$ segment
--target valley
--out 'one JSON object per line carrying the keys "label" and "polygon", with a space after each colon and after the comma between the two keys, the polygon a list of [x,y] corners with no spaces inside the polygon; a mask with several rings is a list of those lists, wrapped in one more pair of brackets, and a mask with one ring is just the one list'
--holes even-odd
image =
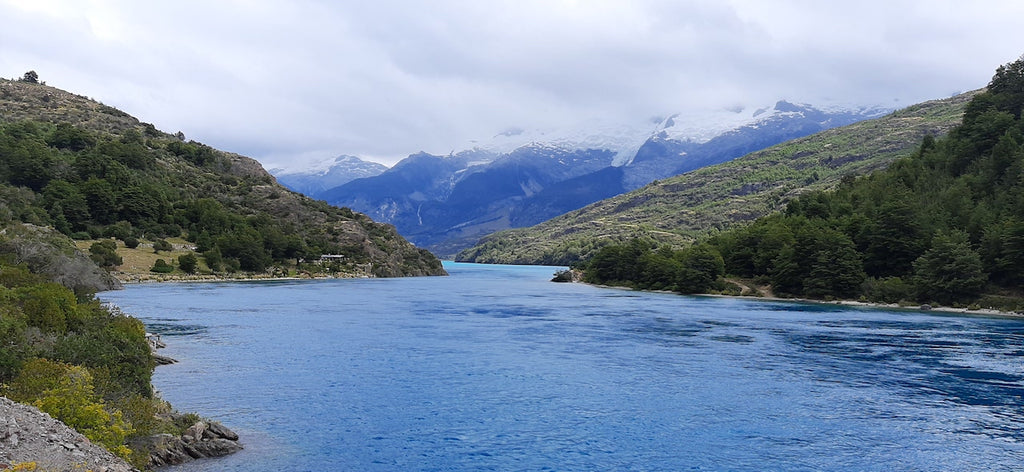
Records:
{"label": "valley", "polygon": [[473,148],[444,156],[416,153],[377,175],[356,179],[331,189],[313,191],[315,184],[324,188],[331,174],[346,175],[346,169],[366,167],[362,161],[340,160],[326,171],[276,173],[281,183],[337,206],[348,207],[395,226],[401,235],[447,259],[475,244],[482,237],[501,230],[531,226],[602,200],[642,187],[652,181],[723,162],[772,145],[824,130],[883,115],[889,110],[874,108],[820,110],[812,106],[779,101],[773,105],[757,108],[671,115],[641,124],[586,123],[578,127],[556,130],[517,130],[475,143]]}

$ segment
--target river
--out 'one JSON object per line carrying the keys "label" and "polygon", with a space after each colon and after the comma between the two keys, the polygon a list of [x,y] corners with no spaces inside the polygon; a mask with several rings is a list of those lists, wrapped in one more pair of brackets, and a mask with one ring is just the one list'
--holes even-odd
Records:
{"label": "river", "polygon": [[548,282],[556,268],[448,264],[451,277],[135,285],[99,296],[141,319],[169,345],[160,352],[181,362],[156,368],[153,385],[177,408],[217,419],[241,434],[245,450],[233,456],[191,463],[169,471],[727,470],[973,471],[1020,470],[1024,459],[1024,320],[713,297],[690,297]]}

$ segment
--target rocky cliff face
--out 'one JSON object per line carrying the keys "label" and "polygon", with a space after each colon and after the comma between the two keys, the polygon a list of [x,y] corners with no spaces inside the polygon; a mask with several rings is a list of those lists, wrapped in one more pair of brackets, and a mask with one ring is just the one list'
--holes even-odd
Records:
{"label": "rocky cliff face", "polygon": [[73,241],[53,229],[29,224],[12,224],[4,228],[0,228],[0,252],[11,255],[13,263],[18,264],[24,263],[34,272],[42,274],[54,281],[78,293],[88,293],[122,288],[122,284],[110,274],[100,268],[86,255],[75,248]]}

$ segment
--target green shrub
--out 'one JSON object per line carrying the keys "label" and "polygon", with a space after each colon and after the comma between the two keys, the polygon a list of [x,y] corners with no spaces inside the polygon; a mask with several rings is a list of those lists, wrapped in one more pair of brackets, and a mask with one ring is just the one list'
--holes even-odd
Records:
{"label": "green shrub", "polygon": [[121,221],[104,228],[102,234],[103,237],[119,239],[124,240],[132,235],[132,227],[130,223],[126,221]]}
{"label": "green shrub", "polygon": [[109,239],[93,243],[90,247],[90,258],[99,266],[109,268],[123,264],[122,256],[117,255],[116,250],[117,246],[115,241]]}
{"label": "green shrub", "polygon": [[133,431],[131,425],[124,421],[119,411],[108,412],[102,400],[96,395],[92,382],[92,377],[86,368],[42,359],[35,359],[26,363],[17,377],[4,391],[7,396],[16,401],[33,405],[81,433],[90,440],[100,444],[117,456],[127,459],[133,452],[124,444],[125,440]]}
{"label": "green shrub", "polygon": [[18,302],[29,326],[36,327],[46,333],[64,334],[67,330],[69,323],[73,323],[78,320],[77,303],[75,295],[72,291],[57,283],[47,282],[17,289]]}
{"label": "green shrub", "polygon": [[150,270],[155,273],[169,273],[173,271],[174,267],[166,262],[164,259],[157,259],[153,266]]}
{"label": "green shrub", "polygon": [[905,281],[899,277],[886,277],[882,278],[869,278],[863,283],[862,288],[864,298],[872,302],[889,303],[897,303],[904,300],[913,300],[915,296],[913,285]]}
{"label": "green shrub", "polygon": [[139,240],[137,238],[130,236],[127,237],[122,240],[127,248],[133,249],[137,248],[139,244]]}
{"label": "green shrub", "polygon": [[171,251],[173,248],[169,242],[164,239],[158,239],[154,241],[153,246],[154,252],[158,253],[161,251]]}

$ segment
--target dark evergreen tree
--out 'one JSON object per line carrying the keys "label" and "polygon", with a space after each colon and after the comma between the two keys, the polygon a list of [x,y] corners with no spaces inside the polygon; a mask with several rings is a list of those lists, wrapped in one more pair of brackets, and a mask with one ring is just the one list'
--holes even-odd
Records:
{"label": "dark evergreen tree", "polygon": [[104,240],[92,244],[90,247],[90,258],[95,262],[102,267],[114,267],[122,264],[123,261],[121,256],[117,255],[116,251],[117,247],[116,242],[112,240]]}
{"label": "dark evergreen tree", "polygon": [[38,75],[34,70],[29,70],[31,71],[26,72],[20,80],[24,82],[35,84],[39,84]]}
{"label": "dark evergreen tree", "polygon": [[724,274],[724,262],[722,256],[716,248],[707,244],[701,244],[680,252],[678,258],[681,266],[675,290],[684,293],[705,293],[715,287],[718,281]]}
{"label": "dark evergreen tree", "polygon": [[998,67],[994,76],[988,86],[988,91],[996,98],[995,103],[999,109],[1011,113],[1019,120],[1024,106],[1024,55],[1017,61]]}
{"label": "dark evergreen tree", "polygon": [[932,300],[945,304],[976,298],[985,286],[987,279],[980,256],[970,246],[966,233],[956,231],[937,236],[933,242],[932,247],[914,262],[914,283],[921,299]]}
{"label": "dark evergreen tree", "polygon": [[198,266],[198,259],[195,254],[190,252],[190,253],[185,254],[178,257],[179,268],[184,272],[190,274],[195,273]]}
{"label": "dark evergreen tree", "polygon": [[858,232],[859,239],[864,243],[864,269],[867,274],[875,277],[898,276],[912,272],[912,263],[924,252],[924,231],[916,219],[916,213],[909,202],[909,198],[896,198],[885,203],[880,207],[867,225]]}

